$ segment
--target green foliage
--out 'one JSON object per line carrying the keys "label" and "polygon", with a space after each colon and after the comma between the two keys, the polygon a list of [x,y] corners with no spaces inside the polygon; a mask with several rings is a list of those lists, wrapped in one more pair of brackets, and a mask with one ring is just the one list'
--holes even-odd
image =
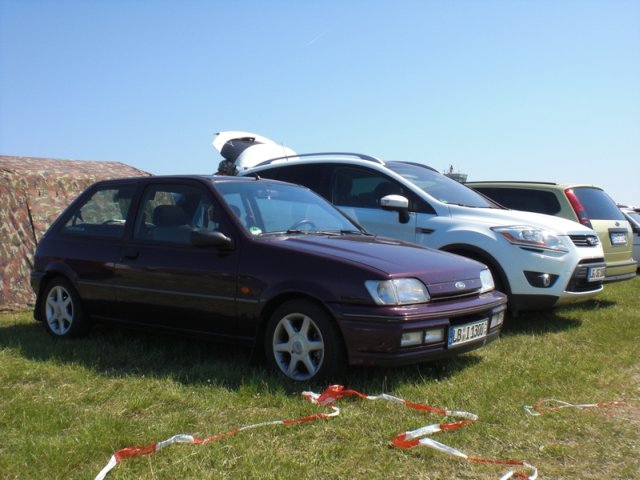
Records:
{"label": "green foliage", "polygon": [[[249,424],[279,419],[294,419],[324,410],[299,397],[300,390],[320,391],[327,385],[298,385],[286,382],[250,362],[251,350],[204,341],[147,334],[99,325],[84,340],[64,341],[51,338],[28,312],[0,314],[0,470],[3,479],[50,478],[79,479],[94,478],[117,449],[160,441],[180,432],[203,438]],[[336,382],[370,395],[387,392],[410,401],[476,413],[481,418],[474,424],[452,432],[435,434],[434,439],[478,457],[524,460],[538,467],[542,478],[567,479],[636,479],[639,471],[640,381],[640,278],[608,286],[597,300],[548,312],[524,314],[509,320],[502,338],[485,348],[451,360],[394,369],[352,368]],[[249,430],[206,445],[174,445],[150,456],[123,461],[109,474],[108,479],[239,478],[317,478],[498,479],[507,467],[471,463],[427,448],[393,449],[388,443],[398,433],[443,420],[439,415],[413,411],[396,404],[347,398],[338,402],[342,412],[338,418],[290,426],[278,425]],[[523,408],[547,397],[580,404],[625,399],[625,406],[587,410],[566,409],[538,417],[527,416]]]}

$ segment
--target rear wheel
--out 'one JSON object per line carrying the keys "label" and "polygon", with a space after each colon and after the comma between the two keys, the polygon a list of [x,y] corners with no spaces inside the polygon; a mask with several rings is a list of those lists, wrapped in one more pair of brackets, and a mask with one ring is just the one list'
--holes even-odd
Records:
{"label": "rear wheel", "polygon": [[278,307],[271,317],[267,326],[264,342],[267,361],[272,369],[292,380],[299,381],[306,381],[329,377],[336,374],[344,367],[345,358],[340,335],[334,323],[328,314],[320,307],[306,300],[289,301]]}
{"label": "rear wheel", "polygon": [[54,279],[46,286],[41,306],[42,310],[41,315],[44,320],[45,327],[50,334],[57,337],[76,337],[85,333],[88,329],[89,324],[82,306],[80,298],[73,286],[64,278],[59,277]]}

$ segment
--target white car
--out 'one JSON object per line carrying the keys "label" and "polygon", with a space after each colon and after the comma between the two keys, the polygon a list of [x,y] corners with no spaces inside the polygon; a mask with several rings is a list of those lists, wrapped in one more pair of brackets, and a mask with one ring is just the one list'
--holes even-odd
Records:
{"label": "white car", "polygon": [[633,247],[632,254],[633,258],[638,264],[638,269],[640,269],[640,211],[632,208],[620,207],[623,214],[628,221],[631,227],[633,234]]}
{"label": "white car", "polygon": [[480,261],[490,268],[498,289],[509,295],[509,308],[514,313],[523,310],[544,309],[592,298],[602,291],[606,268],[602,246],[594,231],[575,222],[547,215],[506,210],[492,203],[478,193],[423,164],[393,161],[386,162],[366,155],[332,153],[328,154],[298,154],[271,159],[239,172],[238,175],[258,175],[304,185],[324,196],[371,233],[407,240],[426,246],[454,253]]}

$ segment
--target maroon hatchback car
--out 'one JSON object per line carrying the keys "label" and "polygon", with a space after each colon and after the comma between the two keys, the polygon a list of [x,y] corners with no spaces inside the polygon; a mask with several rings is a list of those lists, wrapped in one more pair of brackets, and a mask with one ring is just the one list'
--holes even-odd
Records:
{"label": "maroon hatchback car", "polygon": [[500,336],[507,298],[494,290],[492,276],[484,265],[461,257],[386,238],[369,235],[322,198],[306,188],[273,180],[212,176],[159,176],[98,182],[81,194],[57,219],[38,245],[30,281],[37,295],[35,315],[55,337],[74,337],[86,333],[92,321],[114,321],[139,326],[249,342],[264,348],[267,362],[276,371],[298,382],[330,376],[347,364],[374,365],[401,365],[456,355],[482,346]]}

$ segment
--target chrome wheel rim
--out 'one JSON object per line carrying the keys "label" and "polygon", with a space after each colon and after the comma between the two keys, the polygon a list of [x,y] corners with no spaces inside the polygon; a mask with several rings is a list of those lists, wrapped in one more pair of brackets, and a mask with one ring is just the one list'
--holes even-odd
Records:
{"label": "chrome wheel rim", "polygon": [[272,342],[274,356],[279,369],[287,376],[295,380],[308,380],[317,374],[323,363],[325,348],[323,338],[319,328],[311,318],[301,313],[291,313],[280,320],[275,329]]}
{"label": "chrome wheel rim", "polygon": [[45,310],[45,317],[51,331],[57,335],[64,335],[69,332],[73,322],[74,308],[71,296],[67,290],[61,286],[56,286],[50,290],[46,299]]}

